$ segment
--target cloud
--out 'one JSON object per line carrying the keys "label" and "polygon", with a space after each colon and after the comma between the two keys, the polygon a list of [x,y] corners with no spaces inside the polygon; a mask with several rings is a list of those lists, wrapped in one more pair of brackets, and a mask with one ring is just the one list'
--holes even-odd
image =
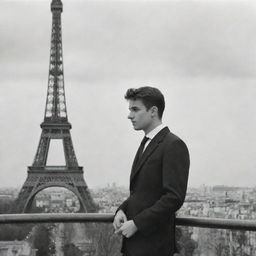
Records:
{"label": "cloud", "polygon": [[[165,77],[170,75],[181,77],[187,76],[226,77],[255,76],[256,55],[255,44],[256,37],[254,31],[256,24],[255,12],[256,6],[252,1],[241,2],[217,1],[187,1],[146,2],[116,2],[108,3],[95,1],[75,3],[67,0],[64,4],[64,11],[62,15],[65,66],[74,79],[84,80],[85,77],[96,84],[103,77],[109,81],[113,79],[123,79],[129,77],[144,77],[148,76],[153,79],[157,76]],[[18,3],[8,3],[2,4],[1,21],[0,65],[12,70],[16,62],[20,64],[27,61],[35,68],[41,71],[48,61],[51,24],[51,18],[48,1],[36,2],[22,1]]]}
{"label": "cloud", "polygon": [[[65,36],[67,40],[71,37],[70,45],[72,49],[85,49],[80,53],[72,51],[73,62],[76,57],[78,62],[84,61],[90,74],[97,68],[97,73],[105,74],[110,77],[129,74],[135,75],[146,75],[156,73],[165,76],[169,74],[176,76],[209,76],[214,77],[255,76],[254,67],[256,63],[255,46],[255,36],[254,29],[256,22],[254,13],[256,4],[241,3],[217,2],[205,2],[193,1],[191,2],[183,2],[139,3],[135,4],[123,3],[116,3],[112,5],[101,3],[93,3],[81,5],[79,9],[80,13],[75,10],[80,22],[76,24],[76,29],[69,28],[68,24],[72,23],[71,16],[67,16]],[[70,5],[70,13],[75,12]]]}

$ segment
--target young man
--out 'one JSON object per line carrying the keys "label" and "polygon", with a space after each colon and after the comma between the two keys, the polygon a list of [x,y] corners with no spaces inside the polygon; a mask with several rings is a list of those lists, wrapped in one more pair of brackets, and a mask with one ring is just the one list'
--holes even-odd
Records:
{"label": "young man", "polygon": [[122,253],[126,256],[172,256],[175,251],[175,213],[182,205],[184,201],[186,193],[189,167],[189,152],[184,142],[175,135],[170,132],[168,128],[162,124],[162,117],[165,106],[164,96],[157,88],[149,87],[143,87],[136,89],[129,89],[124,97],[129,101],[129,108],[130,112],[128,117],[131,121],[135,130],[143,130],[145,133],[145,137],[142,142],[135,157],[131,171],[130,182],[130,196],[121,204],[116,213],[113,224],[115,232],[123,235]]}

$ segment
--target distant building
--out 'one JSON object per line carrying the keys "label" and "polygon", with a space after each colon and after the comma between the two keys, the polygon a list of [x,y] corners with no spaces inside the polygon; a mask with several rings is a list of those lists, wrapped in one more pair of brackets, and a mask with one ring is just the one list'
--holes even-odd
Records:
{"label": "distant building", "polygon": [[61,193],[55,192],[50,194],[51,198],[51,201],[63,201],[65,197],[64,193]]}
{"label": "distant building", "polygon": [[216,185],[218,186],[213,186],[212,191],[216,193],[223,193],[228,192],[241,190],[241,188],[237,187],[233,187],[222,185]]}
{"label": "distant building", "polygon": [[72,207],[73,201],[71,198],[67,198],[66,201],[66,206],[68,207]]}
{"label": "distant building", "polygon": [[36,207],[49,207],[50,203],[50,201],[45,199],[46,200],[36,200]]}

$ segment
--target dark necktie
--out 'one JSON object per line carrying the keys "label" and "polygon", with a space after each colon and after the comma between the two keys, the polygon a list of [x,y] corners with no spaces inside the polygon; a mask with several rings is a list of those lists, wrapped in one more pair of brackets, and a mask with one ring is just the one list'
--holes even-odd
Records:
{"label": "dark necktie", "polygon": [[138,152],[138,162],[140,160],[143,154],[143,152],[146,142],[150,139],[147,137],[145,135],[139,147]]}
{"label": "dark necktie", "polygon": [[143,154],[143,150],[145,146],[145,145],[149,138],[148,138],[145,136],[141,142],[141,143],[138,149],[134,160],[132,169],[131,176],[131,178],[133,174],[132,174],[136,169],[136,167],[140,161],[140,157],[141,158]]}

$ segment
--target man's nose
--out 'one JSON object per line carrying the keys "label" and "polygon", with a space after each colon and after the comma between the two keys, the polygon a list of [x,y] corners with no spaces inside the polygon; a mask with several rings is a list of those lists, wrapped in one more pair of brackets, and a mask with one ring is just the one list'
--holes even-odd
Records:
{"label": "man's nose", "polygon": [[132,119],[133,117],[132,113],[130,112],[128,116],[128,119]]}

